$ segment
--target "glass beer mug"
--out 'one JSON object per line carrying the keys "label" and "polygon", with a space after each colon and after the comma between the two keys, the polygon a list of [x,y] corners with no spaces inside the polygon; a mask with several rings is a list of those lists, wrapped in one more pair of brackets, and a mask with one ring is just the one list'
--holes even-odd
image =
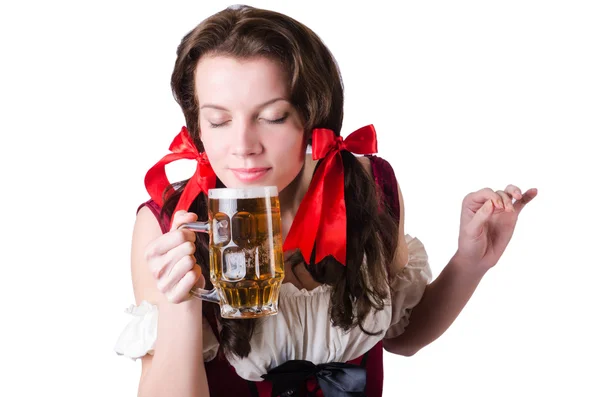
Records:
{"label": "glass beer mug", "polygon": [[277,314],[279,291],[284,275],[284,264],[282,248],[280,208],[277,189],[274,185],[267,187],[229,188],[210,189],[208,193],[208,222],[192,222],[180,226],[198,232],[204,232],[209,234],[210,279],[214,287],[211,291],[195,288],[190,292],[195,297],[220,304],[222,318],[253,318]]}

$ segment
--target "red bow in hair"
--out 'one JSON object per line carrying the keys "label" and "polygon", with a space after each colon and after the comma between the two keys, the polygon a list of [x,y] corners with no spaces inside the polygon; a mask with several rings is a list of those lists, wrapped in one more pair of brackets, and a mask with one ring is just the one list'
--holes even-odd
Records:
{"label": "red bow in hair", "polygon": [[170,184],[165,172],[165,165],[180,159],[197,159],[197,164],[196,171],[190,179],[185,187],[183,192],[173,213],[183,209],[187,211],[195,198],[202,192],[208,195],[208,190],[215,187],[216,183],[216,176],[209,162],[205,152],[199,153],[190,136],[186,127],[184,126],[172,142],[169,149],[172,153],[166,155],[149,170],[145,177],[145,185],[148,192],[153,200],[162,207],[163,205],[163,194],[165,190]]}
{"label": "red bow in hair", "polygon": [[344,195],[344,170],[340,151],[344,150],[358,154],[370,154],[377,153],[377,144],[376,133],[373,125],[368,125],[357,130],[344,139],[335,135],[333,131],[328,129],[314,129],[312,140],[312,154],[313,160],[323,159],[316,172],[306,194],[301,203],[283,247],[284,251],[299,248],[306,262],[309,263],[313,247],[315,247],[315,263],[319,262],[328,255],[333,255],[336,260],[346,266],[346,234],[347,230],[346,209]]}

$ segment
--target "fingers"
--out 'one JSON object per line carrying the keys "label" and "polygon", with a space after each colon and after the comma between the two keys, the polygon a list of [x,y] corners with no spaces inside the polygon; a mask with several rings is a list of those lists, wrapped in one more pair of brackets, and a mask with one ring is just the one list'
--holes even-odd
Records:
{"label": "fingers", "polygon": [[520,190],[517,186],[510,184],[508,184],[504,191],[511,197],[517,200],[520,199],[521,199],[522,196],[521,189]]}
{"label": "fingers", "polygon": [[465,205],[475,211],[477,211],[483,204],[489,200],[493,201],[495,206],[499,208],[504,208],[503,200],[501,196],[496,192],[490,188],[485,188],[478,191],[470,193],[465,197],[464,201]]}
{"label": "fingers", "polygon": [[194,265],[192,269],[186,272],[177,284],[172,289],[168,290],[165,294],[168,300],[172,303],[180,303],[186,300],[190,297],[190,291],[196,287],[204,288],[205,281],[200,268],[198,265]]}
{"label": "fingers", "polygon": [[183,277],[188,271],[192,270],[196,263],[195,257],[193,256],[196,247],[194,243],[188,241],[170,251],[166,256],[169,258],[161,271],[161,273],[157,281],[157,287],[160,292],[165,293],[173,288]]}
{"label": "fingers", "polygon": [[494,211],[494,203],[492,199],[488,200],[478,209],[469,222],[465,227],[464,232],[468,237],[475,240],[483,236],[485,237],[484,231],[485,229],[485,225],[492,215]]}
{"label": "fingers", "polygon": [[145,256],[150,271],[156,282],[157,289],[166,296],[171,303],[178,303],[189,298],[191,289],[197,281],[204,286],[204,279],[194,257],[196,236],[194,231],[186,229],[178,229],[182,224],[196,221],[198,215],[184,211],[179,211],[174,215],[171,230],[150,243],[146,249]]}
{"label": "fingers", "polygon": [[[495,212],[514,212],[518,215],[525,205],[535,198],[538,192],[536,188],[532,188],[523,193],[516,185],[508,185],[504,191],[500,190],[494,192],[488,188],[482,189],[476,192],[471,193],[465,197],[464,205],[475,212],[464,227],[464,233],[472,239],[477,239],[484,236],[486,224]],[[517,200],[513,203],[513,199]]]}
{"label": "fingers", "polygon": [[502,207],[505,211],[510,212],[514,212],[514,206],[513,208],[512,198],[504,191],[499,190],[495,192],[501,197],[502,203]]}
{"label": "fingers", "polygon": [[515,212],[520,213],[525,206],[526,205],[530,202],[537,196],[538,192],[537,188],[532,188],[528,190],[523,194],[521,199],[517,200],[514,204]]}
{"label": "fingers", "polygon": [[173,219],[172,225],[170,230],[172,231],[178,229],[182,224],[190,222],[195,222],[198,218],[197,214],[191,212],[183,211],[185,210],[182,210],[178,211],[174,214]]}
{"label": "fingers", "polygon": [[[523,207],[527,203],[533,199],[537,193],[537,188],[530,189],[524,194],[522,194],[521,189],[514,185],[510,184],[503,190],[494,191],[490,188],[485,188],[467,195],[463,202],[464,206],[475,212],[479,210],[483,204],[490,200],[493,202],[493,206],[498,210],[503,210],[507,212],[519,212]],[[512,200],[518,200],[515,202]]]}
{"label": "fingers", "polygon": [[166,267],[169,267],[175,263],[182,255],[177,258],[173,256],[177,253],[170,252],[177,247],[183,245],[190,245],[185,243],[189,243],[194,244],[196,237],[194,231],[183,229],[171,231],[159,237],[148,245],[145,252],[146,260],[153,275],[157,278],[161,277],[167,269]]}
{"label": "fingers", "polygon": [[[517,212],[517,215],[523,209],[525,205],[535,198],[538,192],[536,188],[532,188],[528,190],[523,194],[521,191],[521,189],[514,185],[510,184],[502,191],[495,192],[502,196],[505,203],[505,207],[508,209],[509,208],[506,204],[507,197],[510,198],[510,206],[514,209],[508,212]],[[516,200],[513,204],[512,199]]]}

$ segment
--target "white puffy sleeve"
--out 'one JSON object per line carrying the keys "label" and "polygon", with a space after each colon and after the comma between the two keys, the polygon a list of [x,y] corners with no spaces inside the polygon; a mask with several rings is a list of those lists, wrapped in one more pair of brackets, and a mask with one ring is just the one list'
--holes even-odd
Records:
{"label": "white puffy sleeve", "polygon": [[404,268],[392,277],[390,284],[391,291],[392,317],[390,326],[384,338],[393,338],[403,333],[408,324],[411,311],[420,301],[423,295],[426,286],[432,279],[432,273],[428,261],[428,256],[424,246],[421,241],[406,234],[405,238],[408,248],[408,262]]}
{"label": "white puffy sleeve", "polygon": [[[117,354],[125,356],[135,360],[142,357],[147,354],[153,355],[155,344],[157,338],[158,318],[158,307],[146,301],[142,301],[139,306],[132,305],[124,311],[132,317],[121,333],[115,345],[114,349]],[[207,321],[203,321],[203,357],[205,362],[212,360],[216,355],[220,345]]]}

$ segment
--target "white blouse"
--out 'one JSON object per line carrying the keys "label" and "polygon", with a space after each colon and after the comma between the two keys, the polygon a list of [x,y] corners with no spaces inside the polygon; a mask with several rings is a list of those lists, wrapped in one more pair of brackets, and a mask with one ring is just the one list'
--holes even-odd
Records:
{"label": "white blouse", "polygon": [[[364,326],[367,331],[385,331],[384,335],[367,335],[357,326],[346,332],[331,324],[328,311],[331,287],[323,285],[309,291],[305,289],[299,290],[291,283],[286,283],[281,286],[279,301],[279,313],[273,316],[258,319],[251,342],[251,352],[246,358],[228,357],[229,361],[240,377],[252,381],[262,381],[261,376],[269,370],[289,360],[307,360],[317,364],[332,362],[346,362],[358,357],[368,351],[383,338],[392,338],[401,334],[408,324],[411,309],[419,303],[426,286],[431,280],[432,276],[425,247],[417,238],[405,235],[409,257],[406,266],[392,277],[390,285],[391,298],[386,303],[384,310],[372,311]],[[125,312],[134,316],[119,337],[115,346],[116,353],[134,360],[148,354],[152,354],[157,335],[158,307],[144,301],[138,306],[131,305]],[[203,322],[203,355],[205,361],[210,361],[216,356],[219,344],[210,326]]]}

